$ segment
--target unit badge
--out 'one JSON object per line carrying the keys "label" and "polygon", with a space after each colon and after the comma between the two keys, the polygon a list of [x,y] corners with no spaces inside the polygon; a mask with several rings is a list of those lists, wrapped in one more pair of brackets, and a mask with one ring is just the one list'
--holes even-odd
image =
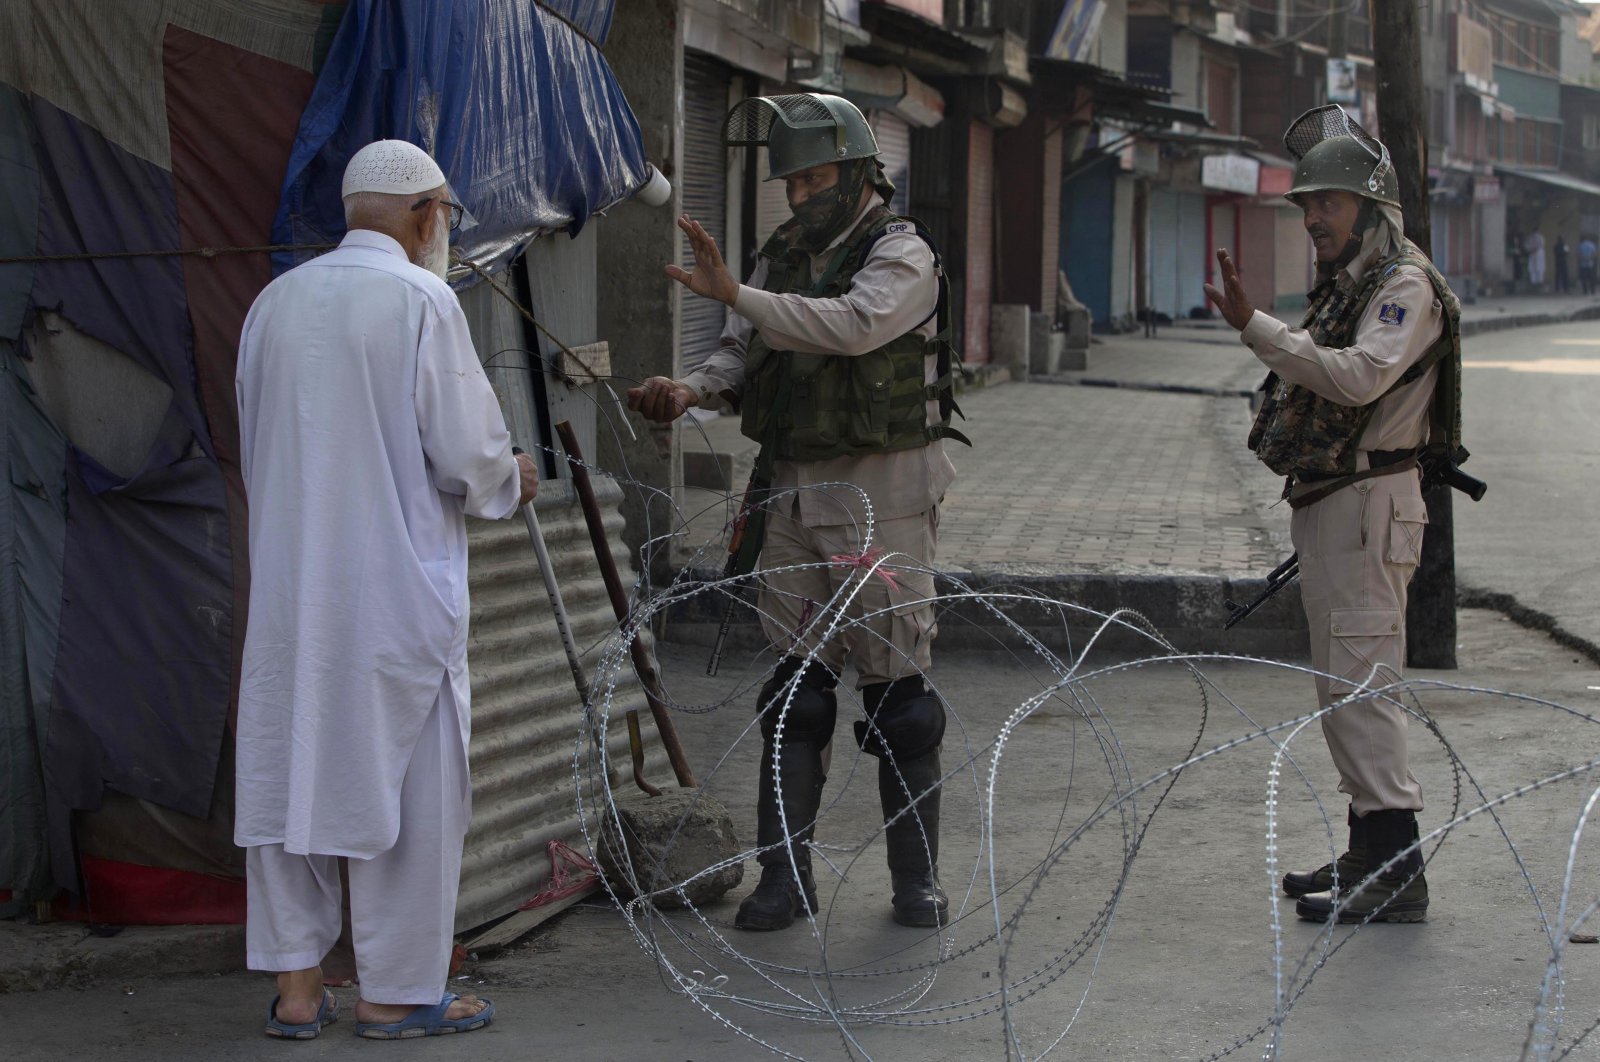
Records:
{"label": "unit badge", "polygon": [[1380,322],[1391,325],[1401,325],[1407,312],[1405,307],[1391,303],[1385,303],[1380,308],[1378,318]]}
{"label": "unit badge", "polygon": [[885,233],[901,233],[911,231],[912,226],[908,223],[895,223],[885,226]]}

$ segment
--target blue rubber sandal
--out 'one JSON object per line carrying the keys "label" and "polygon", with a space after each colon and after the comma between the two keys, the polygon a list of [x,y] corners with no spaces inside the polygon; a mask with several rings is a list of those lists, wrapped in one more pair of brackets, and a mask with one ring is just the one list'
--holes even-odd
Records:
{"label": "blue rubber sandal", "polygon": [[302,1024],[288,1024],[276,1019],[276,1009],[281,997],[275,996],[269,1005],[269,1012],[264,1031],[267,1036],[288,1039],[307,1040],[316,1038],[324,1026],[334,1023],[338,1019],[339,1009],[337,1000],[328,989],[324,989],[323,1001],[313,1022]]}
{"label": "blue rubber sandal", "polygon": [[485,1007],[477,1014],[458,1019],[445,1019],[449,1006],[460,997],[455,994],[446,994],[437,1005],[417,1007],[403,1021],[392,1023],[357,1023],[356,1032],[358,1036],[375,1039],[399,1039],[467,1032],[486,1026],[491,1022],[494,1012],[493,1001],[483,1000]]}

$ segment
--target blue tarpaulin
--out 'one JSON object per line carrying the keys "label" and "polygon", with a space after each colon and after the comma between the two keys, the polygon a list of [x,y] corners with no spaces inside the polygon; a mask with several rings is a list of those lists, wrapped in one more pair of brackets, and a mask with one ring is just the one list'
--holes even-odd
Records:
{"label": "blue tarpaulin", "polygon": [[[273,229],[278,244],[313,245],[336,242],[345,230],[339,188],[345,163],[357,149],[378,138],[408,139],[432,153],[472,220],[455,241],[462,256],[490,270],[501,267],[540,234],[563,230],[575,234],[590,216],[634,194],[649,178],[638,125],[599,49],[609,28],[613,2],[598,0],[534,3],[527,0],[355,0],[345,14],[301,121]],[[311,252],[278,255],[278,272],[305,259]]]}

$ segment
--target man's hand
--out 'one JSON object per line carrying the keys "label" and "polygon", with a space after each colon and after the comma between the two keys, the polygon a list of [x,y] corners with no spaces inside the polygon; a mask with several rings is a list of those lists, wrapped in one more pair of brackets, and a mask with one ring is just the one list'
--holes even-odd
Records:
{"label": "man's hand", "polygon": [[1225,249],[1218,249],[1216,253],[1221,271],[1223,286],[1222,291],[1210,284],[1203,285],[1210,300],[1218,307],[1227,323],[1236,330],[1243,331],[1255,312],[1244,292],[1238,271]]}
{"label": "man's hand", "polygon": [[646,379],[642,386],[627,389],[628,407],[641,413],[646,419],[659,423],[669,423],[677,419],[689,408],[698,405],[698,396],[694,390],[667,377],[657,376]]}
{"label": "man's hand", "polygon": [[520,489],[519,508],[533,500],[537,492],[539,480],[536,462],[527,453],[517,453],[515,457],[519,471]]}
{"label": "man's hand", "polygon": [[673,264],[665,266],[666,274],[683,284],[696,294],[719,301],[729,306],[733,305],[738,295],[740,286],[736,278],[728,271],[715,241],[699,223],[685,214],[678,219],[678,225],[688,238],[695,257],[696,268],[691,272]]}

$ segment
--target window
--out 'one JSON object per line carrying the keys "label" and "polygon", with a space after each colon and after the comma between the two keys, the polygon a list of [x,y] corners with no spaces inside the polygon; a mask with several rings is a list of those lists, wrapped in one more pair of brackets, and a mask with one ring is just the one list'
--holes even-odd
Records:
{"label": "window", "polygon": [[1583,118],[1581,133],[1581,147],[1587,150],[1592,150],[1600,148],[1600,115],[1592,114],[1585,114]]}

